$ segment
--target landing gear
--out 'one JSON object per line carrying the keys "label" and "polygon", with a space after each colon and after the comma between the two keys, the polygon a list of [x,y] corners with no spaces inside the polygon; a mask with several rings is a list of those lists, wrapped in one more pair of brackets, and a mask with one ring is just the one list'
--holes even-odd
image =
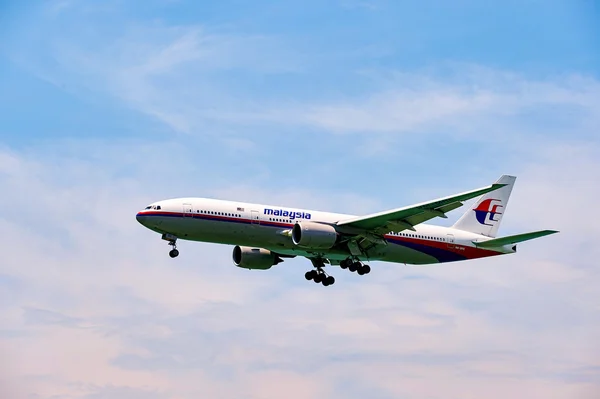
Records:
{"label": "landing gear", "polygon": [[312,271],[308,271],[305,275],[306,280],[312,280],[316,283],[320,283],[324,286],[328,286],[334,284],[336,279],[332,276],[328,275],[326,275],[324,271],[310,270]]}
{"label": "landing gear", "polygon": [[371,270],[371,267],[357,260],[350,258],[348,258],[341,261],[340,266],[343,269],[347,269],[352,272],[356,272],[360,275],[368,274]]}
{"label": "landing gear", "polygon": [[368,265],[362,265],[357,269],[357,273],[360,275],[368,274],[371,270],[370,266]]}
{"label": "landing gear", "polygon": [[332,276],[326,274],[323,270],[324,264],[322,260],[312,259],[311,260],[316,269],[309,271],[305,273],[305,279],[310,281],[311,280],[316,283],[320,283],[324,286],[328,286],[335,283],[335,278]]}
{"label": "landing gear", "polygon": [[176,245],[177,237],[170,234],[163,234],[162,239],[168,241],[168,245],[173,247],[172,248],[169,252],[169,256],[172,258],[178,257],[179,253],[179,252]]}

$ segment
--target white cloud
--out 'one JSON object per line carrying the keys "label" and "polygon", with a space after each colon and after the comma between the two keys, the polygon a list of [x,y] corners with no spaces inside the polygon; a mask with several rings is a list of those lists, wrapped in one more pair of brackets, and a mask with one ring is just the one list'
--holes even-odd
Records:
{"label": "white cloud", "polygon": [[[205,147],[196,142],[63,141],[21,149],[0,148],[0,234],[4,239],[0,269],[0,396],[81,398],[320,397],[498,398],[527,396],[592,398],[600,391],[599,370],[600,299],[596,261],[599,257],[593,199],[598,197],[598,80],[574,76],[532,79],[501,71],[467,67],[443,77],[430,69],[411,74],[371,72],[358,74],[370,88],[353,97],[316,95],[310,102],[275,96],[243,95],[244,87],[229,85],[224,71],[238,69],[259,74],[303,72],[291,50],[273,37],[214,34],[199,26],[177,27],[152,24],[110,33],[103,45],[75,37],[53,36],[46,53],[54,62],[30,56],[25,45],[19,59],[51,81],[89,99],[102,92],[181,131],[213,136]],[[409,267],[374,262],[372,274],[361,277],[335,269],[337,284],[327,289],[304,281],[302,273],[310,267],[304,259],[289,260],[265,273],[234,268],[228,246],[182,242],[180,259],[168,259],[166,243],[134,221],[135,211],[155,199],[193,194],[356,213],[376,211],[416,197],[437,196],[478,186],[483,177],[502,166],[519,176],[501,232],[507,233],[554,227],[562,233],[521,245],[516,255],[426,267]],[[329,157],[304,172],[304,184],[287,176],[289,169],[276,167],[298,152],[312,162],[314,148],[272,148],[255,138],[283,133],[270,128],[223,135],[228,127],[266,123],[281,127],[292,126],[328,132],[385,136],[385,141],[370,145],[371,156],[392,159],[388,168],[376,168],[347,151],[353,140],[334,141]],[[423,155],[405,142],[419,134],[437,135],[440,140],[462,137],[482,154],[469,171],[452,171],[462,153],[443,154],[443,188],[424,179],[411,186],[397,180],[398,169],[415,167],[404,159]],[[368,169],[370,178],[383,182],[372,192],[366,192],[358,168]],[[487,135],[501,144],[492,146],[474,139]],[[200,129],[213,123],[217,129],[212,134]],[[396,146],[395,136],[403,136],[403,146]],[[320,178],[326,188],[312,189]]]}
{"label": "white cloud", "polygon": [[[278,135],[281,127],[309,128],[328,133],[401,134],[406,137],[428,134],[446,138],[467,138],[471,140],[514,140],[522,137],[523,127],[530,127],[528,131],[537,135],[560,134],[589,135],[600,122],[600,84],[595,77],[571,74],[532,78],[512,72],[465,64],[417,70],[413,72],[351,69],[340,62],[329,72],[319,67],[320,56],[297,47],[288,39],[271,35],[228,33],[222,28],[198,25],[172,26],[154,21],[135,25],[122,23],[118,29],[107,29],[105,24],[113,14],[91,13],[83,15],[77,25],[86,22],[97,28],[77,35],[45,30],[48,45],[41,49],[28,45],[40,39],[30,32],[20,45],[7,49],[9,56],[57,86],[85,96],[106,95],[129,107],[162,121],[176,131],[217,137],[228,128],[255,127],[235,136]],[[324,73],[343,74],[358,83],[341,92],[324,85],[321,91],[296,96],[294,90],[282,92],[278,90],[279,76],[287,74],[289,80],[301,85],[319,77]],[[373,156],[392,151],[372,143]],[[66,33],[78,26],[66,21]]]}
{"label": "white cloud", "polygon": [[[136,224],[133,214],[146,200],[153,175],[144,173],[145,163],[123,176],[120,165],[132,161],[119,155],[127,149],[115,142],[109,168],[102,168],[109,157],[67,155],[43,156],[44,150],[21,152],[3,150],[0,156],[0,184],[6,189],[4,199],[11,207],[28,202],[20,214],[0,213],[0,232],[12,240],[5,250],[20,256],[7,258],[0,266],[0,279],[4,300],[1,310],[0,352],[10,363],[13,386],[23,392],[68,397],[144,396],[164,398],[211,397],[275,397],[291,391],[295,397],[336,397],[342,390],[348,398],[370,390],[375,398],[403,395],[411,397],[506,397],[529,391],[549,397],[590,397],[598,386],[593,370],[598,367],[595,339],[600,329],[596,272],[584,264],[596,250],[592,248],[564,251],[582,239],[575,234],[562,234],[526,244],[518,254],[500,258],[419,268],[375,263],[372,274],[361,278],[336,269],[337,284],[328,289],[305,282],[302,275],[309,265],[300,259],[285,262],[269,272],[248,272],[231,266],[228,247],[205,244],[182,243],[183,255],[173,263],[159,239]],[[548,150],[549,157],[518,164],[523,176],[510,208],[511,222],[526,226],[554,209],[554,201],[540,201],[532,211],[527,186],[545,197],[550,190],[560,206],[579,207],[586,201],[572,194],[586,188],[599,169],[594,152],[579,154],[571,170],[555,160],[556,152]],[[272,196],[274,202],[295,200],[328,209],[335,205],[331,200],[302,190],[267,194],[242,187],[228,191],[231,195]],[[585,225],[585,219],[560,217],[560,227],[568,231]],[[570,191],[553,189],[576,169],[579,173]],[[375,206],[377,199],[359,198],[357,208]],[[215,186],[208,189],[219,195],[228,193]],[[107,206],[89,206],[94,197]],[[153,151],[150,147],[144,154],[153,160]],[[175,152],[181,163],[190,162]],[[138,184],[124,189],[134,179]]]}
{"label": "white cloud", "polygon": [[[535,112],[542,112],[552,122],[561,115],[577,114],[577,120],[567,122],[568,128],[597,126],[600,122],[597,117],[600,106],[600,83],[593,78],[575,75],[533,80],[511,73],[469,65],[455,65],[450,76],[435,77],[435,71],[424,71],[420,73],[370,73],[365,75],[387,88],[374,91],[366,96],[340,101],[336,104],[326,104],[307,107],[295,120],[328,131],[340,133],[395,133],[416,134],[427,132],[443,136],[459,137],[465,135],[473,139],[481,139],[501,133],[504,139],[516,136],[522,132],[512,132],[509,128],[523,125],[522,118],[535,118]],[[551,131],[557,130],[545,121],[536,121],[539,125]],[[548,115],[547,110],[554,106],[555,115]]]}

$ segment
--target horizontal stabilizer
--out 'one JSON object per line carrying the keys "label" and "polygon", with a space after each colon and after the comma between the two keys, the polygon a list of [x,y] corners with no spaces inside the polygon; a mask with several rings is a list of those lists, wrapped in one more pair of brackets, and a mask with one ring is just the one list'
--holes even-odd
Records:
{"label": "horizontal stabilizer", "polygon": [[509,236],[478,242],[473,242],[477,247],[484,248],[502,247],[503,246],[513,244],[530,240],[552,234],[557,233],[559,231],[551,230],[543,230],[539,231],[521,234]]}

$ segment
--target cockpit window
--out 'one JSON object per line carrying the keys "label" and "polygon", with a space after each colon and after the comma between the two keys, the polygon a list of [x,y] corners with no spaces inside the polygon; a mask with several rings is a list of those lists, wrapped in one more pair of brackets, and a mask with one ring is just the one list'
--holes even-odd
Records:
{"label": "cockpit window", "polygon": [[157,206],[156,207],[157,210],[161,210],[161,206],[159,205]]}
{"label": "cockpit window", "polygon": [[146,209],[151,209],[152,207],[153,206],[148,206],[144,209],[148,210]]}

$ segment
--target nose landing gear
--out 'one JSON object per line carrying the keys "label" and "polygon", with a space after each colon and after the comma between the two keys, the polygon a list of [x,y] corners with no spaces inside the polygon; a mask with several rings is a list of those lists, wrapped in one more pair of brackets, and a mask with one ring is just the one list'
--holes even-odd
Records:
{"label": "nose landing gear", "polygon": [[169,252],[169,256],[172,258],[178,257],[179,253],[179,252],[176,245],[177,237],[173,235],[167,233],[162,235],[162,239],[168,241],[168,245],[173,247],[172,248]]}

